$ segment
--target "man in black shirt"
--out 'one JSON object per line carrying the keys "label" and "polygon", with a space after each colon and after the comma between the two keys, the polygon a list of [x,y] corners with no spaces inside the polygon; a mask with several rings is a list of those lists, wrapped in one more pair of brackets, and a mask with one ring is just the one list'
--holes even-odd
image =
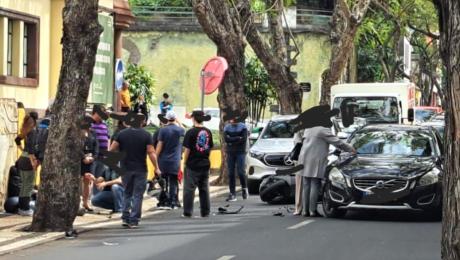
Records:
{"label": "man in black shirt", "polygon": [[209,158],[211,149],[213,148],[213,141],[211,131],[203,126],[203,121],[209,121],[211,116],[205,116],[202,111],[194,111],[191,116],[194,124],[194,127],[188,131],[185,136],[183,145],[185,148],[184,159],[186,164],[185,175],[183,200],[184,202],[184,217],[191,217],[193,213],[193,209],[195,190],[198,186],[201,212],[201,217],[208,217],[210,212],[209,178],[210,162]]}
{"label": "man in black shirt", "polygon": [[[161,174],[157,161],[151,135],[141,127],[142,122],[132,122],[131,127],[123,130],[119,133],[115,140],[110,147],[110,151],[119,150],[127,155],[124,158],[121,162],[121,167],[125,172],[122,176],[122,182],[125,189],[124,195],[123,212],[122,218],[123,222],[123,226],[131,228],[136,228],[141,217],[143,197],[146,188],[147,178],[147,171],[146,156],[148,155],[155,168],[155,174]],[[145,121],[145,118],[142,114],[142,116]]]}

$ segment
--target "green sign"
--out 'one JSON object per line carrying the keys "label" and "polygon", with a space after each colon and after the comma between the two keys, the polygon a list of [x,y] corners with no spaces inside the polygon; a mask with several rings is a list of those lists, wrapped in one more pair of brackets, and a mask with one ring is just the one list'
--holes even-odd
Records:
{"label": "green sign", "polygon": [[96,56],[96,61],[93,72],[93,78],[90,87],[90,91],[88,101],[90,103],[100,103],[109,105],[113,103],[113,86],[114,74],[113,70],[114,50],[114,28],[113,17],[108,15],[98,14],[98,20],[102,27],[103,26],[104,30],[101,34]]}

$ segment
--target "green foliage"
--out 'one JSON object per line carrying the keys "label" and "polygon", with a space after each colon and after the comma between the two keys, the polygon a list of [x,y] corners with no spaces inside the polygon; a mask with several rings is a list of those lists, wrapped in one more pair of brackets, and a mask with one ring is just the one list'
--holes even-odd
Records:
{"label": "green foliage", "polygon": [[[272,1],[264,0],[250,0],[252,10],[258,13],[263,13],[267,11],[272,5]],[[296,0],[284,0],[284,5],[285,7],[289,7],[294,5],[296,4]]]}
{"label": "green foliage", "polygon": [[143,66],[138,66],[134,64],[129,64],[126,72],[124,76],[125,80],[129,82],[130,86],[129,88],[131,96],[131,100],[134,101],[140,96],[138,95],[144,95],[145,101],[146,102],[151,105],[155,101],[154,90],[154,85],[155,81],[153,75]]}
{"label": "green foliage", "polygon": [[263,118],[265,109],[267,105],[273,103],[277,98],[277,93],[274,86],[270,81],[269,76],[262,63],[258,59],[253,57],[248,60],[245,67],[245,95],[247,100],[249,115],[253,124],[257,125],[260,119]]}

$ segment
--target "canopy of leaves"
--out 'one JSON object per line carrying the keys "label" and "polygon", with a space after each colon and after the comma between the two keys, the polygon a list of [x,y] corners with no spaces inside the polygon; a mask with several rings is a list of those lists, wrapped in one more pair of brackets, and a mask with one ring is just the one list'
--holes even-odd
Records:
{"label": "canopy of leaves", "polygon": [[247,62],[245,68],[245,95],[247,100],[249,111],[249,115],[251,119],[252,123],[256,125],[264,116],[264,112],[267,105],[274,103],[277,98],[276,90],[274,86],[270,81],[268,73],[258,58],[252,57]]}
{"label": "canopy of leaves", "polygon": [[148,104],[152,104],[155,100],[154,85],[155,81],[153,75],[143,66],[138,66],[134,64],[129,64],[127,70],[127,71],[124,75],[125,80],[129,82],[130,86],[129,88],[131,96],[131,100],[134,101],[141,95],[144,95],[145,100]]}
{"label": "canopy of leaves", "polygon": [[[431,0],[374,0],[368,13],[359,30],[356,40],[356,44],[358,47],[358,82],[392,81],[399,80],[405,77],[409,77],[412,75],[403,75],[402,62],[400,55],[399,43],[405,36],[412,43],[416,38],[418,42],[426,42],[426,35],[413,29],[417,28],[427,32],[437,32],[437,12]],[[414,48],[414,53],[419,56],[419,49]]]}

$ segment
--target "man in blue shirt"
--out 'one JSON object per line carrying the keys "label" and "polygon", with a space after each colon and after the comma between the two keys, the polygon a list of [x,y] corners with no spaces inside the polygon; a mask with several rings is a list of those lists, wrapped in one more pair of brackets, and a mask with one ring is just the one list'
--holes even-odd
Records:
{"label": "man in blue shirt", "polygon": [[158,143],[156,148],[156,152],[158,159],[160,169],[167,181],[169,190],[169,202],[166,204],[172,208],[178,207],[177,203],[178,175],[180,167],[182,151],[181,137],[185,136],[185,130],[177,125],[177,117],[174,111],[168,111],[164,117],[168,122],[164,127],[159,130],[158,139]]}
{"label": "man in blue shirt", "polygon": [[169,95],[166,93],[164,93],[163,96],[164,100],[161,102],[160,103],[160,112],[164,117],[168,111],[172,111],[173,106],[171,100],[169,99]]}
{"label": "man in blue shirt", "polygon": [[247,144],[248,130],[246,126],[243,122],[239,122],[238,117],[234,116],[229,120],[229,124],[226,125],[224,129],[224,138],[227,145],[226,151],[227,155],[227,162],[229,178],[229,187],[230,193],[226,201],[236,201],[235,182],[235,170],[238,174],[243,191],[242,193],[243,199],[247,199],[249,194],[247,189],[247,185],[245,173],[245,160],[247,149]]}

